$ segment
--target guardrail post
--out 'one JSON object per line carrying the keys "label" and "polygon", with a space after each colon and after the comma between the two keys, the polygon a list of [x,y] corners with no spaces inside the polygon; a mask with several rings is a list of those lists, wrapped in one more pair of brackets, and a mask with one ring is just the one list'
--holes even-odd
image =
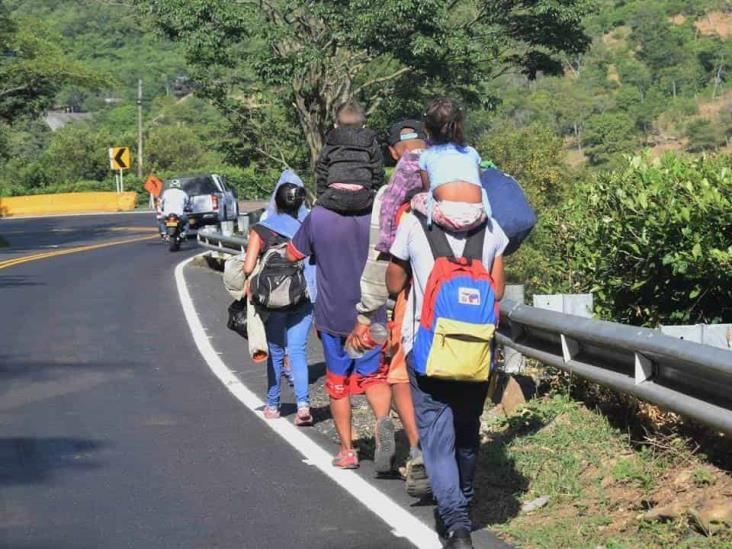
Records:
{"label": "guardrail post", "polygon": [[[525,363],[525,357],[519,352],[509,347],[504,346],[504,371],[509,374],[518,374],[523,370]],[[517,284],[515,285],[506,285],[504,294],[504,298],[523,304],[525,297],[525,285]],[[511,329],[515,338],[518,334],[514,332],[514,327],[512,323]]]}
{"label": "guardrail post", "polygon": [[653,361],[652,361],[641,353],[635,352],[635,384],[637,385],[646,381],[653,376]]}
{"label": "guardrail post", "polygon": [[565,363],[569,362],[578,354],[580,347],[579,343],[575,340],[568,337],[563,334],[560,334],[560,338],[561,342],[563,358]]}

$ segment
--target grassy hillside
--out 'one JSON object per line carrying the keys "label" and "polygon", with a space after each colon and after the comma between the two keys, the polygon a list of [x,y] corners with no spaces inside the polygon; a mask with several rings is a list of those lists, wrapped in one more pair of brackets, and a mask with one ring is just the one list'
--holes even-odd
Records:
{"label": "grassy hillside", "polygon": [[[471,140],[483,143],[482,153],[491,158],[496,140],[513,139],[527,126],[542,128],[564,141],[563,180],[582,170],[610,169],[622,164],[623,155],[649,147],[657,157],[667,151],[703,152],[728,149],[732,126],[732,91],[728,66],[732,61],[732,13],[727,2],[716,0],[597,0],[595,13],[584,20],[593,44],[587,53],[564,59],[565,76],[539,77],[531,82],[521,75],[507,75],[486,84],[490,94],[470,106]],[[283,164],[261,155],[255,143],[244,146],[241,134],[255,131],[240,120],[227,121],[201,99],[181,100],[192,89],[181,46],[161,38],[151,22],[141,17],[139,9],[125,3],[93,0],[3,0],[15,20],[58,44],[68,56],[106,79],[107,84],[92,91],[68,84],[58,92],[54,104],[92,112],[92,121],[52,134],[44,125],[27,118],[15,122],[12,133],[0,127],[0,141],[6,141],[5,155],[0,154],[0,188],[6,192],[78,181],[108,180],[104,148],[111,145],[135,145],[135,105],[138,77],[144,80],[144,103],[151,170],[168,171],[215,168],[239,171],[235,176],[245,193],[259,193],[256,171],[270,178]],[[292,130],[299,131],[291,118],[274,111],[266,118],[268,134],[260,139],[276,140],[282,135],[285,159],[307,176],[309,169]],[[58,162],[58,157],[79,156],[66,151],[76,143],[91,156],[83,160]],[[384,113],[376,112],[374,120],[385,120]]]}
{"label": "grassy hillside", "polygon": [[137,17],[135,9],[120,2],[106,2],[94,0],[5,0],[6,5],[17,19],[29,21],[54,37],[70,57],[82,62],[89,68],[109,76],[111,80],[109,88],[96,93],[90,93],[77,89],[65,89],[56,101],[60,105],[70,104],[89,110],[96,110],[102,107],[102,99],[107,97],[130,101],[136,98],[138,78],[143,78],[145,85],[145,98],[149,100],[165,94],[174,85],[176,78],[187,74],[182,52],[173,44],[160,38],[146,22]]}
{"label": "grassy hillside", "polygon": [[586,25],[593,37],[593,45],[588,53],[566,61],[565,77],[540,78],[535,82],[509,76],[497,84],[496,93],[501,103],[495,118],[486,120],[486,125],[519,127],[529,121],[546,125],[566,141],[569,164],[614,167],[622,155],[648,147],[657,155],[669,150],[681,150],[695,153],[727,148],[732,130],[732,97],[729,93],[730,83],[732,12],[723,11],[730,3],[714,1],[633,0],[625,2],[598,2],[598,12],[586,19]]}

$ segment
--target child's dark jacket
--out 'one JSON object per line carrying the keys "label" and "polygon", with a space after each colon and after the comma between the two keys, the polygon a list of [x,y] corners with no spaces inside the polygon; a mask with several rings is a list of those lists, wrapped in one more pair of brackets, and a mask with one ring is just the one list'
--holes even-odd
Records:
{"label": "child's dark jacket", "polygon": [[383,185],[384,179],[383,159],[377,135],[374,131],[366,128],[358,128],[342,127],[331,130],[326,137],[326,143],[323,148],[316,164],[316,180],[318,196],[322,195],[331,183],[359,184],[373,193]]}

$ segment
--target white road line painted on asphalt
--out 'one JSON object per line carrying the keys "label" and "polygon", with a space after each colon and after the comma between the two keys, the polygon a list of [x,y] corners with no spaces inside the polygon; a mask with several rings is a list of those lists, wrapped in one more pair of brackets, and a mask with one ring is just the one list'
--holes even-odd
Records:
{"label": "white road line painted on asphalt", "polygon": [[342,470],[332,466],[331,457],[326,451],[286,419],[266,420],[263,414],[264,402],[243,384],[233,371],[226,366],[211,344],[193,304],[184,276],[184,269],[196,256],[180,262],[175,269],[175,279],[181,304],[195,343],[199,351],[211,370],[235,397],[289,444],[302,454],[307,462],[318,469],[357,499],[392,528],[394,535],[408,540],[417,547],[427,549],[443,547],[435,531],[369,483],[352,471]]}

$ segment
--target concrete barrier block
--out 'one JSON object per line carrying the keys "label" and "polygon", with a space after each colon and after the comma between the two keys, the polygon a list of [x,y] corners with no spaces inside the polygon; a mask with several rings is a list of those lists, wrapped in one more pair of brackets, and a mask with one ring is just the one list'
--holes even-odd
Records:
{"label": "concrete barrier block", "polygon": [[663,326],[659,328],[661,332],[672,337],[725,349],[732,350],[732,324],[718,324],[714,325],[700,324],[695,325],[685,325]]}
{"label": "concrete barrier block", "polygon": [[137,199],[137,192],[118,193],[114,192],[83,192],[81,193],[68,193],[46,194],[0,198],[0,217],[36,215],[70,214],[74,213],[127,211],[132,210],[136,207]]}
{"label": "concrete barrier block", "polygon": [[533,297],[533,306],[539,308],[545,309],[586,318],[592,318],[593,304],[593,298],[592,294],[551,294],[545,295],[535,294]]}

